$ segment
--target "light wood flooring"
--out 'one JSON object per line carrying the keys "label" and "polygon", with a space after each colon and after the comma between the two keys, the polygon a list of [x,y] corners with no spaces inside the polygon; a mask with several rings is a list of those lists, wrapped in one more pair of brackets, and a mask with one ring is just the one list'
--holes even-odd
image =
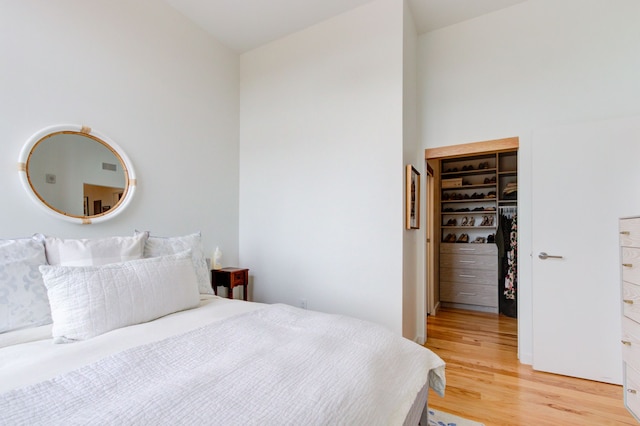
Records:
{"label": "light wood flooring", "polygon": [[517,358],[517,320],[501,315],[451,309],[442,309],[434,316],[429,316],[427,322],[427,346],[445,360],[447,385],[444,399],[430,390],[429,406],[483,423],[487,426],[500,425],[563,425],[639,425],[623,405],[623,391],[621,386],[602,383],[535,371],[529,366],[520,364]]}

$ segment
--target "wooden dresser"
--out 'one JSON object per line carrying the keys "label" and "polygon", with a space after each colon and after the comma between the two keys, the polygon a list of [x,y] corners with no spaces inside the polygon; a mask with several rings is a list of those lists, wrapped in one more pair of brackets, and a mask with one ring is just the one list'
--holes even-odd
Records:
{"label": "wooden dresser", "polygon": [[620,245],[622,288],[622,335],[621,339],[623,363],[624,397],[626,408],[640,421],[640,217],[619,219]]}
{"label": "wooden dresser", "polygon": [[440,299],[442,303],[447,303],[451,306],[490,312],[498,312],[498,289],[497,246],[493,244],[441,243],[440,248]]}

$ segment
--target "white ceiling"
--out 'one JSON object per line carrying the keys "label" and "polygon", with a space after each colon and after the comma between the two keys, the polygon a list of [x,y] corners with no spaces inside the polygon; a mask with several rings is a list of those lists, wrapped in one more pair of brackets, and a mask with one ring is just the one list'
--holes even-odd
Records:
{"label": "white ceiling", "polygon": [[[259,46],[370,2],[373,0],[164,0],[169,4],[202,27],[225,45],[241,53]],[[408,0],[419,34],[441,28],[486,14],[527,0]]]}

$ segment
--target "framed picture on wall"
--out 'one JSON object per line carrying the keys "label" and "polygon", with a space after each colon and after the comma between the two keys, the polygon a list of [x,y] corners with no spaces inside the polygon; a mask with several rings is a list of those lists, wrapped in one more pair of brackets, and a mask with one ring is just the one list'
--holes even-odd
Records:
{"label": "framed picture on wall", "polygon": [[420,173],[411,165],[406,165],[406,229],[419,229],[420,225]]}

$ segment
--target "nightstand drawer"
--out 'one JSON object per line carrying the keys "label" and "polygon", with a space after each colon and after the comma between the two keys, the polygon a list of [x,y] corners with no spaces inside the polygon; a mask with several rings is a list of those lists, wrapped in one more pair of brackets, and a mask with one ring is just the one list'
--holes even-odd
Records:
{"label": "nightstand drawer", "polygon": [[231,285],[234,286],[243,284],[245,280],[245,271],[241,270],[231,273],[230,276]]}

